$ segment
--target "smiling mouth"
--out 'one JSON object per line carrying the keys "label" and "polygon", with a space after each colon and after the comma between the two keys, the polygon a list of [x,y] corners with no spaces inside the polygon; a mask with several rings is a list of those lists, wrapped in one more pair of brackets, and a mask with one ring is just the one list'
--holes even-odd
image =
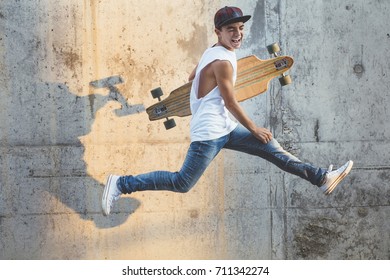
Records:
{"label": "smiling mouth", "polygon": [[232,42],[236,44],[240,43],[241,42],[241,38],[237,39],[232,39]]}

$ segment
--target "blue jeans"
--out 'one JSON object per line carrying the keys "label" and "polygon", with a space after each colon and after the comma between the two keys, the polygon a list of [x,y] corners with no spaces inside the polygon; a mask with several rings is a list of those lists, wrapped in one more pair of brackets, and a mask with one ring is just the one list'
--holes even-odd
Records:
{"label": "blue jeans", "polygon": [[298,176],[310,182],[314,185],[320,186],[327,171],[326,169],[314,167],[310,164],[301,162],[299,159],[283,149],[279,143],[273,138],[267,145],[262,143],[250,133],[247,129],[238,124],[237,128],[227,135],[214,140],[204,141],[196,141],[191,143],[182,167],[179,172],[156,171],[135,176],[121,176],[118,181],[118,186],[122,193],[130,193],[138,191],[155,190],[163,190],[183,193],[187,192],[194,186],[211,162],[223,148],[234,150],[260,157],[274,164],[285,171]]}

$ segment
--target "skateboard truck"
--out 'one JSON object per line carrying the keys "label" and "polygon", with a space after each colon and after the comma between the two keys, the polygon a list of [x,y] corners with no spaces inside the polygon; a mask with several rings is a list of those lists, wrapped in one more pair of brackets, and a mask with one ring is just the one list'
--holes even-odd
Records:
{"label": "skateboard truck", "polygon": [[[161,97],[163,94],[163,92],[161,88],[159,87],[152,90],[151,89],[151,93],[152,97],[161,101]],[[164,123],[166,130],[168,130],[176,126],[175,120],[174,119],[170,119],[167,117],[165,122]],[[166,111],[166,107],[164,105],[163,107],[159,107],[155,109],[157,114],[161,114],[165,112]]]}
{"label": "skateboard truck", "polygon": [[[274,43],[269,45],[268,44],[267,49],[268,51],[271,56],[277,57],[279,56],[278,54],[280,51],[280,47],[278,43]],[[285,73],[282,73],[281,77],[279,79],[281,86],[284,86],[292,83],[292,79],[291,79],[290,75],[286,75]],[[284,64],[284,61],[279,61],[275,63],[276,68],[280,67],[278,66]]]}

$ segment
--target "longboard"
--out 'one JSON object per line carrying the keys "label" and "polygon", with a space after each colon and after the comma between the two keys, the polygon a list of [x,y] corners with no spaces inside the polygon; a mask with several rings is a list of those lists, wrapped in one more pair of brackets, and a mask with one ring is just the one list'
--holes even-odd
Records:
{"label": "longboard", "polygon": [[[283,74],[293,66],[294,61],[292,57],[286,56],[279,56],[274,52],[275,57],[270,59],[262,60],[253,55],[242,58],[237,61],[237,77],[234,89],[236,97],[239,102],[243,101],[258,95],[267,91],[270,81],[274,78],[280,76],[280,81],[283,86],[291,83],[291,77]],[[173,119],[168,119],[173,116],[184,117],[191,115],[190,104],[190,93],[192,82],[188,82],[182,86],[172,91],[167,98],[161,101],[160,96],[162,96],[162,90],[159,88],[152,90],[152,96],[159,99],[159,102],[147,108],[146,111],[151,121],[167,118],[168,122],[164,123],[167,129],[171,128],[175,126]]]}

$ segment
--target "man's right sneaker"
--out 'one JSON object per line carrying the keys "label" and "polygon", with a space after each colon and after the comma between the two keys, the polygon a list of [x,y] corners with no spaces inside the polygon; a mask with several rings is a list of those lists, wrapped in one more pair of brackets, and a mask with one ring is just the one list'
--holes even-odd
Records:
{"label": "man's right sneaker", "polygon": [[348,162],[338,169],[332,172],[330,167],[329,170],[327,174],[326,175],[326,179],[325,183],[319,188],[325,193],[323,194],[327,195],[331,194],[336,187],[344,178],[351,170],[353,165],[353,161],[349,160]]}
{"label": "man's right sneaker", "polygon": [[117,185],[117,182],[120,176],[113,175],[109,175],[105,186],[102,198],[102,206],[103,214],[107,217],[110,213],[114,202],[119,199],[119,198],[122,193],[119,189]]}

